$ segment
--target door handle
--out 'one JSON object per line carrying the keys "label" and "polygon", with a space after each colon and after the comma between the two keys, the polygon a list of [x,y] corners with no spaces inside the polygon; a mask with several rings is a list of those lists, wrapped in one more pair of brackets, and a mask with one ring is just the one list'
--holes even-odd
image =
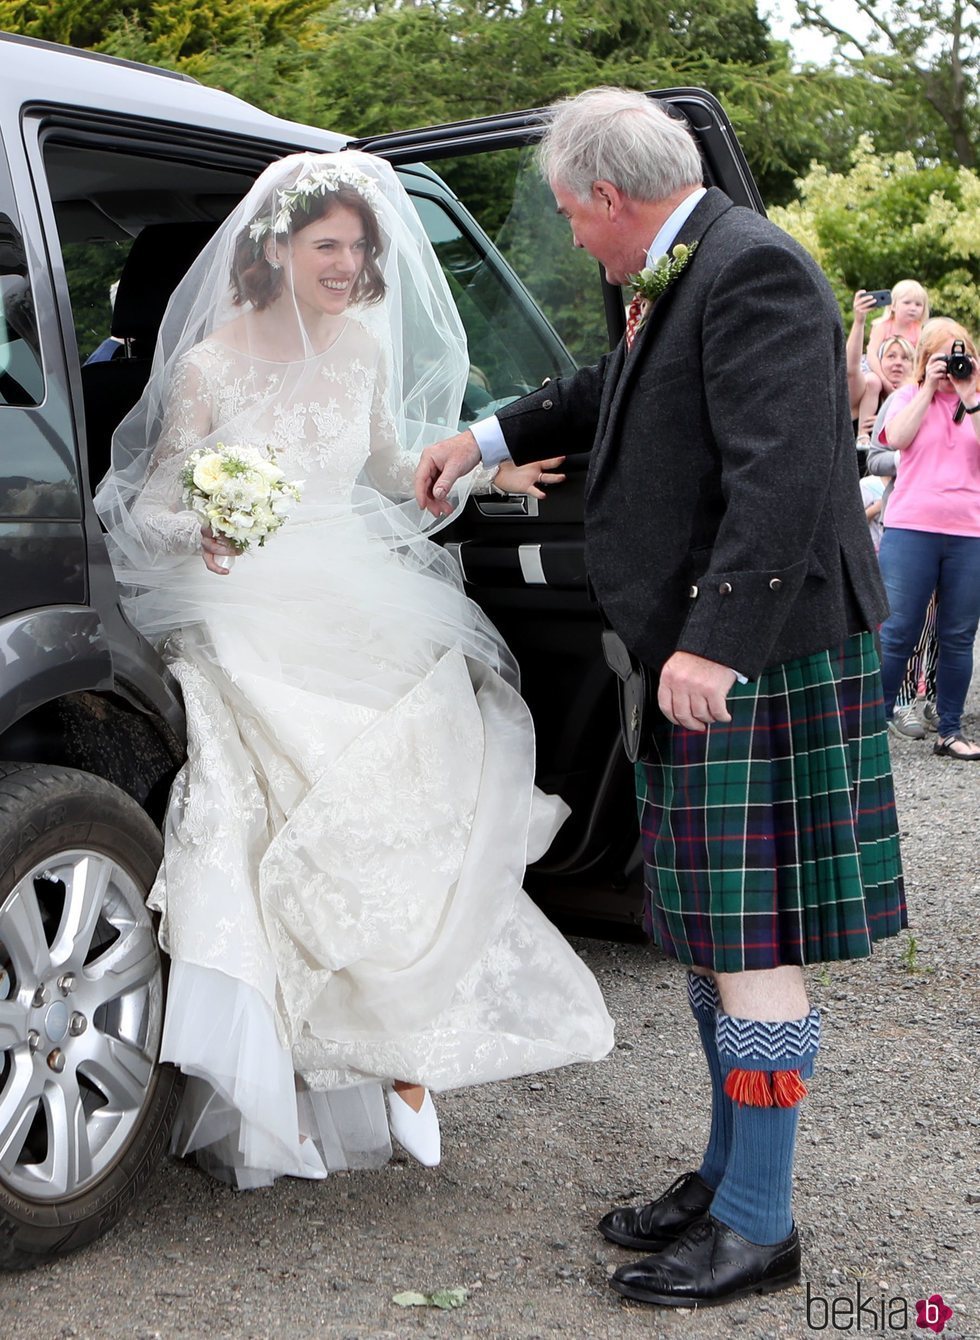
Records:
{"label": "door handle", "polygon": [[521,571],[526,585],[549,585],[543,567],[540,544],[520,544],[518,548],[518,554]]}
{"label": "door handle", "polygon": [[515,516],[522,515],[536,518],[539,514],[538,499],[527,495],[517,494],[494,497],[482,496],[474,500],[478,511],[485,516]]}

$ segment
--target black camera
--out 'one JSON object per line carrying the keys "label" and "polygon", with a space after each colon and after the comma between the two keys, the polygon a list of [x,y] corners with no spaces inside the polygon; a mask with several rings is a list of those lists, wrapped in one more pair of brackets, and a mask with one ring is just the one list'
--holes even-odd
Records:
{"label": "black camera", "polygon": [[946,374],[952,381],[969,381],[974,374],[974,361],[965,351],[964,341],[958,340],[953,342],[951,354],[945,356]]}

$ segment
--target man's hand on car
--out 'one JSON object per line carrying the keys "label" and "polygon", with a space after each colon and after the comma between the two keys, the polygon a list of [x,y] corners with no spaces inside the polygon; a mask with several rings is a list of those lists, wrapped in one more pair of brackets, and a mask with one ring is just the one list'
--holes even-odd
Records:
{"label": "man's hand on car", "polygon": [[481,462],[480,450],[472,433],[467,430],[424,449],[415,475],[415,495],[419,506],[437,518],[450,515],[453,509],[448,500],[449,491],[457,480]]}

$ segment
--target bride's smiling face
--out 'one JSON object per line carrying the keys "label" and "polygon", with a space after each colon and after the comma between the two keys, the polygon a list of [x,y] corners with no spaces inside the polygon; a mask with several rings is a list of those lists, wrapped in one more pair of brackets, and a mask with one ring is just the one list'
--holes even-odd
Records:
{"label": "bride's smiling face", "polygon": [[350,301],[352,291],[364,266],[368,244],[362,219],[354,209],[338,204],[326,215],[292,234],[287,253],[283,258],[287,291],[291,287],[300,308],[313,316],[342,314]]}

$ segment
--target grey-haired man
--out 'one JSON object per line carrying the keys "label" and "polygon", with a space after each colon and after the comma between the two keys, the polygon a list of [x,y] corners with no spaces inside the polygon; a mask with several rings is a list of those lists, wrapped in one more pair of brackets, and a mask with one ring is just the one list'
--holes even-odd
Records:
{"label": "grey-haired man", "polygon": [[552,108],[540,162],[575,241],[599,260],[613,285],[660,262],[669,281],[643,315],[635,309],[624,341],[596,364],[518,401],[475,429],[426,450],[416,479],[419,504],[439,514],[451,481],[483,459],[533,460],[557,440],[565,453],[591,451],[585,508],[588,571],[605,619],[657,681],[659,709],[636,778],[646,872],[648,929],[664,952],[687,966],[689,995],[711,1081],[711,1126],[703,1162],[648,1205],[612,1210],[599,1224],[607,1239],[650,1254],[614,1273],[612,1286],[627,1297],[668,1306],[706,1305],[790,1285],[800,1278],[800,1248],[791,1208],[792,1168],[799,1108],[819,1044],[819,1014],[807,1000],[801,964],[868,956],[874,942],[906,925],[901,866],[874,637],[886,608],[859,494],[846,381],[844,335],[834,297],[813,259],[771,223],[704,185],[697,147],[685,126],[638,93],[598,88]]}

